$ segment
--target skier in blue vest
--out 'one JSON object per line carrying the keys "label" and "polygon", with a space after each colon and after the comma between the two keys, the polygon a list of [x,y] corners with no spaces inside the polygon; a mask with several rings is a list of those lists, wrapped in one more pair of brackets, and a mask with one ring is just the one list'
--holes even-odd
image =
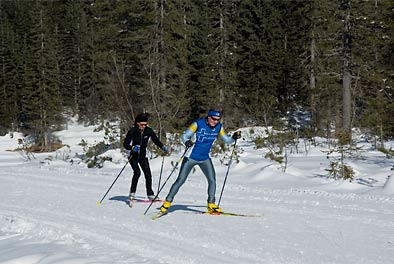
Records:
{"label": "skier in blue vest", "polygon": [[[231,137],[226,134],[220,122],[222,115],[221,111],[213,110],[209,110],[207,117],[196,120],[186,129],[181,137],[182,142],[188,148],[192,148],[190,155],[183,159],[178,177],[171,187],[171,188],[164,202],[160,209],[163,214],[166,213],[179,189],[184,183],[193,167],[198,165],[206,176],[208,183],[208,198],[207,203],[208,212],[212,213],[215,212],[220,213],[221,209],[215,204],[216,182],[216,174],[209,154],[212,146],[217,137],[219,137],[227,144],[233,143],[242,136],[240,131],[234,133]],[[195,137],[195,142],[191,141]]]}

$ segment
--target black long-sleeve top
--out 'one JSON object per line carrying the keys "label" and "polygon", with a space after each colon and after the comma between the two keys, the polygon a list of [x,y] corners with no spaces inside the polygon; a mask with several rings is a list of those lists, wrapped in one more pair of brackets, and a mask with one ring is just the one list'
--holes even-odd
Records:
{"label": "black long-sleeve top", "polygon": [[163,148],[164,144],[162,143],[154,132],[153,129],[147,126],[142,132],[139,130],[138,126],[133,126],[128,132],[124,141],[124,142],[123,146],[128,150],[132,150],[135,145],[139,145],[140,147],[139,151],[137,152],[131,152],[133,156],[137,156],[141,158],[146,156],[146,150],[149,139],[151,138],[154,143],[161,149]]}

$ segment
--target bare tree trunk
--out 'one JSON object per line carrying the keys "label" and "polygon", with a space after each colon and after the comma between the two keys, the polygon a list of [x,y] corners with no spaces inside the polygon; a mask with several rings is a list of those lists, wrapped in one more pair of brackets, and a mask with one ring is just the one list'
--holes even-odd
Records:
{"label": "bare tree trunk", "polygon": [[151,96],[153,108],[157,117],[158,127],[158,135],[160,139],[162,137],[163,127],[163,119],[162,121],[163,114],[161,111],[158,99],[165,90],[167,85],[166,80],[166,67],[165,58],[164,51],[165,53],[164,30],[164,8],[165,0],[159,0],[155,5],[155,9],[157,9],[160,15],[157,16],[156,23],[158,26],[157,34],[155,36],[153,40],[152,47],[152,52],[149,52],[149,57],[148,61],[149,65],[145,66],[145,70],[147,71],[149,78],[149,82],[151,90]]}
{"label": "bare tree trunk", "polygon": [[[77,58],[78,64],[77,62],[78,67],[77,71],[78,75],[77,80],[75,80],[74,91],[74,104],[76,107],[75,111],[76,111],[77,114],[79,111],[79,100],[81,88],[81,56],[80,41],[78,41],[77,54]],[[78,33],[78,39],[80,36],[80,23],[77,23]]]}
{"label": "bare tree trunk", "polygon": [[[120,86],[122,91],[123,96],[122,96],[126,101],[126,103],[128,107],[126,110],[122,103],[121,105],[120,103],[120,108],[121,108],[128,122],[132,124],[135,117],[133,103],[130,99],[130,97],[126,88],[125,73],[125,69],[124,64],[121,60],[121,69],[119,69],[116,57],[117,56],[113,55],[113,60],[116,72],[116,75]],[[113,88],[115,96],[117,95],[117,88],[116,90],[117,85],[115,84],[114,83]],[[130,112],[131,112],[131,119],[128,114],[126,114]]]}
{"label": "bare tree trunk", "polygon": [[153,93],[152,95],[155,106],[155,110],[157,115],[158,120],[159,132],[159,138],[161,138],[163,133],[162,114],[160,110],[160,106],[158,103],[158,97],[162,96],[161,95],[161,93],[165,92],[167,86],[166,73],[165,51],[164,32],[164,4],[165,0],[161,0],[160,13],[160,46],[158,51],[159,61],[159,70],[158,68],[159,74],[158,84],[157,87],[159,88],[156,94],[156,97],[153,97]]}
{"label": "bare tree trunk", "polygon": [[312,109],[315,113],[316,111],[316,104],[315,100],[316,84],[315,65],[315,50],[316,46],[315,39],[314,30],[312,30],[312,37],[310,49],[310,68],[311,66],[310,73],[310,92],[311,96],[310,97]]}
{"label": "bare tree trunk", "polygon": [[40,88],[41,92],[40,105],[40,127],[41,147],[41,151],[44,151],[49,150],[49,138],[47,128],[48,130],[47,121],[47,117],[46,110],[44,105],[46,100],[42,97],[44,96],[46,92],[45,77],[46,71],[45,73],[44,54],[44,47],[45,49],[44,40],[43,18],[43,12],[44,11],[40,10],[40,15],[41,37],[41,73]]}
{"label": "bare tree trunk", "polygon": [[350,0],[344,0],[343,2],[345,10],[344,27],[344,33],[343,40],[344,38],[343,57],[343,75],[342,98],[342,132],[348,135],[351,140],[351,101],[352,103],[351,86],[352,77],[351,74],[351,40],[352,38],[350,30]]}
{"label": "bare tree trunk", "polygon": [[220,1],[221,10],[220,11],[220,22],[221,42],[221,46],[222,48],[220,58],[221,59],[220,64],[220,75],[219,94],[219,103],[221,107],[224,102],[224,87],[223,87],[225,83],[224,80],[225,76],[224,75],[224,69],[225,65],[224,64],[224,60],[226,56],[225,39],[224,19],[223,16],[223,1]]}
{"label": "bare tree trunk", "polygon": [[161,138],[163,133],[163,115],[159,99],[162,94],[166,89],[167,85],[166,80],[166,65],[164,51],[165,53],[164,30],[164,8],[165,0],[157,0],[154,5],[157,14],[155,18],[155,23],[157,27],[151,40],[151,47],[148,51],[147,61],[144,66],[144,68],[148,76],[149,80],[150,95],[152,102],[153,110],[157,118],[158,126],[158,137]]}

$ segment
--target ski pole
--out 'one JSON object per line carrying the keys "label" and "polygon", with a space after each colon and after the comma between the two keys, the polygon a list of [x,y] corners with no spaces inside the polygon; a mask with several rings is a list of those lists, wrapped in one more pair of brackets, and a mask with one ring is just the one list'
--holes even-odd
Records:
{"label": "ski pole", "polygon": [[145,216],[146,214],[154,202],[157,198],[159,194],[162,190],[173,173],[177,168],[179,164],[183,158],[186,154],[189,148],[190,147],[186,147],[185,151],[176,163],[174,167],[167,178],[166,179],[163,184],[158,191],[155,197],[151,202],[144,213]]}
{"label": "ski pole", "polygon": [[159,192],[160,188],[161,179],[163,170],[164,160],[165,156],[163,155],[161,166],[161,168],[159,178],[157,193]]}
{"label": "ski pole", "polygon": [[230,167],[232,163],[232,161],[235,151],[237,140],[235,140],[234,146],[232,151],[230,159],[224,181],[221,191],[220,196],[218,202],[217,206],[218,205],[219,207],[221,199],[224,189],[226,183],[227,177],[229,173]]}
{"label": "ski pole", "polygon": [[132,157],[132,153],[129,158],[117,176],[107,191],[104,195],[101,200],[96,203],[97,205],[101,205],[102,201],[104,200],[106,196],[109,192],[121,174],[131,159]]}

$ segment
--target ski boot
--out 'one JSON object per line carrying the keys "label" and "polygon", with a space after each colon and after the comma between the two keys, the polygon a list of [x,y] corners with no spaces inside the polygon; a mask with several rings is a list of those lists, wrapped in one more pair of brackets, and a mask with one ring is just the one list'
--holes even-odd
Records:
{"label": "ski boot", "polygon": [[131,208],[133,206],[133,202],[135,194],[136,193],[130,193],[129,198],[129,207]]}
{"label": "ski boot", "polygon": [[149,201],[158,201],[161,199],[158,197],[155,196],[157,195],[149,195],[147,196]]}
{"label": "ski boot", "polygon": [[220,214],[222,211],[216,204],[212,203],[208,203],[207,207],[208,211],[208,213],[213,214]]}
{"label": "ski boot", "polygon": [[162,214],[166,214],[168,209],[170,208],[171,204],[171,202],[166,201],[165,200],[163,204],[160,208],[160,210]]}

